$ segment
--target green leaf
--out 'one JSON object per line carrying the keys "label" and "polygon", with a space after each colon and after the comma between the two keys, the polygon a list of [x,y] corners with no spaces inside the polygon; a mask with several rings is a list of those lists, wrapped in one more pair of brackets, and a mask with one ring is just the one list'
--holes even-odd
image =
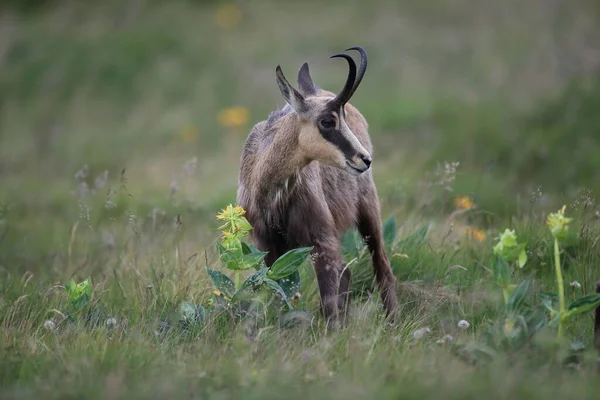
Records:
{"label": "green leaf", "polygon": [[242,257],[241,262],[244,266],[244,269],[248,269],[253,268],[257,269],[261,264],[263,260],[267,253],[265,252],[260,252],[256,253],[248,254]]}
{"label": "green leaf", "polygon": [[531,287],[531,283],[532,283],[530,279],[527,279],[520,282],[516,287],[510,296],[507,303],[508,311],[513,312],[519,309],[523,303]]}
{"label": "green leaf", "polygon": [[248,231],[252,229],[252,227],[245,217],[240,217],[238,221],[239,225],[243,230]]}
{"label": "green leaf", "polygon": [[83,281],[77,284],[72,278],[69,284],[65,285],[65,291],[73,307],[78,310],[87,306],[91,298],[93,288],[90,276]]}
{"label": "green leaf", "polygon": [[496,261],[493,266],[493,275],[496,282],[499,287],[504,288],[508,287],[510,283],[510,279],[511,273],[510,268],[507,262],[504,258],[500,257],[496,257]]}
{"label": "green leaf", "polygon": [[297,248],[289,251],[284,254],[275,261],[267,274],[268,279],[277,280],[287,276],[295,272],[306,259],[314,247],[305,247],[303,248]]}
{"label": "green leaf", "polygon": [[255,272],[249,276],[243,283],[239,290],[232,296],[231,302],[237,302],[246,299],[251,298],[262,284],[266,278],[267,273],[268,269],[265,267]]}
{"label": "green leaf", "polygon": [[430,227],[429,224],[416,231],[407,236],[398,242],[397,247],[399,249],[406,248],[410,246],[417,246],[417,247],[421,245],[425,242],[426,236]]}
{"label": "green leaf", "polygon": [[569,318],[574,316],[579,315],[592,310],[600,306],[600,294],[590,294],[578,298],[569,305],[567,310],[563,318]]}
{"label": "green leaf", "polygon": [[254,246],[250,243],[244,242],[246,241],[241,241],[241,246],[243,255],[246,255],[254,253],[259,253],[260,251]]}
{"label": "green leaf", "polygon": [[242,253],[241,244],[239,248],[227,248],[219,243],[216,244],[220,259],[228,269],[233,270],[242,270],[247,268],[241,262]]}
{"label": "green leaf", "polygon": [[205,267],[208,273],[216,288],[220,291],[224,293],[230,298],[235,292],[235,286],[233,281],[225,275],[219,271],[215,270]]}
{"label": "green leaf", "polygon": [[206,315],[205,309],[200,305],[196,305],[192,303],[188,302],[182,302],[180,305],[179,310],[181,317],[181,322],[192,323],[203,323],[205,319]]}
{"label": "green leaf", "polygon": [[523,249],[520,253],[518,257],[518,263],[520,268],[523,268],[526,263],[528,258],[525,250]]}
{"label": "green leaf", "polygon": [[301,282],[300,281],[300,275],[298,271],[295,272],[287,276],[276,281],[283,290],[288,297],[290,298],[299,290]]}
{"label": "green leaf", "polygon": [[383,228],[383,232],[384,242],[387,246],[391,246],[396,238],[396,234],[397,228],[395,219],[392,215],[384,224]]}
{"label": "green leaf", "polygon": [[360,235],[356,229],[352,228],[345,231],[340,240],[342,248],[342,253],[353,256],[357,256],[364,244]]}
{"label": "green leaf", "polygon": [[265,278],[264,282],[268,287],[272,289],[281,296],[281,297],[285,302],[289,310],[293,309],[293,307],[289,298],[284,291],[279,285],[278,283],[271,279],[267,278]]}

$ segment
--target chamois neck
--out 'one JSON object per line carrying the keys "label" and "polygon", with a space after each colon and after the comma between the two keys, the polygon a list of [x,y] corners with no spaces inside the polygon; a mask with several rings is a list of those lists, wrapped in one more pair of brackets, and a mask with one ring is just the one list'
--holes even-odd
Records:
{"label": "chamois neck", "polygon": [[296,114],[289,114],[281,118],[273,128],[273,132],[268,134],[264,137],[263,148],[256,170],[255,178],[255,186],[263,194],[278,190],[280,186],[285,184],[290,178],[297,175],[301,169],[308,165],[308,161],[299,153],[298,146],[298,136],[299,130],[295,120],[298,118]]}

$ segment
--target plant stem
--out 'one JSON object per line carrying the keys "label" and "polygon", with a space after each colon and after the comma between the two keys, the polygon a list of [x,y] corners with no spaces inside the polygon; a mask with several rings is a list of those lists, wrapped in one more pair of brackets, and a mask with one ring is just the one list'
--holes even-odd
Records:
{"label": "plant stem", "polygon": [[559,245],[558,241],[555,237],[554,242],[554,247],[555,267],[557,283],[558,288],[559,304],[559,311],[560,315],[559,320],[558,337],[562,337],[564,329],[565,302],[564,293],[564,287],[560,261]]}
{"label": "plant stem", "polygon": [[239,290],[240,286],[240,271],[238,270],[236,270],[234,274],[234,283],[236,291]]}

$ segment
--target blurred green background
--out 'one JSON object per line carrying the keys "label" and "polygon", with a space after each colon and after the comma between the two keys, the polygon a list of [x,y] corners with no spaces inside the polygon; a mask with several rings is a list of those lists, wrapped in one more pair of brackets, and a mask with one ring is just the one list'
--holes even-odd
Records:
{"label": "blurred green background", "polygon": [[[486,213],[483,224],[526,213],[533,200],[552,209],[566,198],[590,197],[600,186],[600,7],[596,1],[515,0],[359,1],[195,1],[191,0],[23,1],[2,1],[0,16],[0,197],[4,221],[11,221],[12,233],[5,235],[1,258],[22,263],[67,242],[71,223],[86,214],[79,200],[95,189],[105,201],[111,201],[107,181],[114,187],[126,178],[131,210],[141,218],[185,211],[188,222],[214,218],[214,213],[235,198],[239,157],[244,140],[253,124],[266,118],[269,112],[285,104],[274,81],[275,65],[280,64],[291,81],[304,60],[309,62],[316,83],[337,92],[346,78],[346,66],[328,57],[350,46],[361,45],[368,51],[370,64],[364,81],[352,101],[368,119],[375,148],[374,172],[385,214],[403,217],[410,211],[429,217],[451,209],[453,195],[471,196]],[[440,195],[424,195],[424,187],[441,180],[453,163],[460,163],[451,174],[453,191]],[[198,225],[208,238],[215,232]]]}

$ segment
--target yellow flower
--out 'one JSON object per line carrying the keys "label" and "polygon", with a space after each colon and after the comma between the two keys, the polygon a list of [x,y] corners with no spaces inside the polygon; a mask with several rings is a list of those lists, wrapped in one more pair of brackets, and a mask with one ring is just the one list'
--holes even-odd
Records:
{"label": "yellow flower", "polygon": [[233,206],[229,205],[219,213],[217,214],[216,218],[219,220],[224,220],[229,219],[232,213],[232,207]]}
{"label": "yellow flower", "polygon": [[569,224],[573,219],[565,217],[566,205],[563,206],[558,212],[549,214],[546,223],[550,229],[553,236],[557,239],[565,239],[568,235]]}
{"label": "yellow flower", "polygon": [[240,9],[236,5],[232,4],[225,4],[218,8],[214,17],[214,22],[222,29],[232,29],[236,27],[242,19],[242,13]]}
{"label": "yellow flower", "polygon": [[475,206],[474,205],[473,201],[467,196],[460,196],[456,198],[454,203],[455,203],[456,208],[460,209],[464,209],[466,210],[471,209]]}
{"label": "yellow flower", "polygon": [[466,235],[475,240],[479,242],[484,242],[487,238],[487,234],[483,231],[476,228],[470,227],[471,228],[466,228],[465,231]]}
{"label": "yellow flower", "polygon": [[220,125],[226,127],[235,127],[242,126],[246,124],[249,118],[249,112],[247,108],[241,107],[232,107],[220,111],[218,116],[218,120]]}
{"label": "yellow flower", "polygon": [[240,206],[236,206],[235,209],[236,214],[240,216],[242,216],[247,212]]}

